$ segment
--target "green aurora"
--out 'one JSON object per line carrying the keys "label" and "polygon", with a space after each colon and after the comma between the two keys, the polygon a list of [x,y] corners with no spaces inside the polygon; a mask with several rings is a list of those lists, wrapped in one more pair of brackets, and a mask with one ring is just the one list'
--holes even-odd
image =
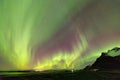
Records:
{"label": "green aurora", "polygon": [[99,1],[91,0],[0,0],[0,69],[3,70],[26,70],[33,69],[37,70],[60,69],[80,69],[84,67],[89,64],[93,63],[97,57],[99,57],[101,52],[103,52],[117,46],[118,48],[120,45],[120,35],[119,37],[120,31],[120,5],[120,1],[116,0],[108,0],[104,1],[104,0]]}

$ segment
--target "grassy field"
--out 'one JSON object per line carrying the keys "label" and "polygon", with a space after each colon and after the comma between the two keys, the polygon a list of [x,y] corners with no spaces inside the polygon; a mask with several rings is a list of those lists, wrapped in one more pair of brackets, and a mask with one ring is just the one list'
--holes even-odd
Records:
{"label": "grassy field", "polygon": [[1,71],[0,74],[0,80],[120,80],[120,72],[118,71],[90,71],[84,70],[76,71],[60,70],[53,70],[49,71],[41,71],[43,72],[39,71],[35,72],[37,71]]}

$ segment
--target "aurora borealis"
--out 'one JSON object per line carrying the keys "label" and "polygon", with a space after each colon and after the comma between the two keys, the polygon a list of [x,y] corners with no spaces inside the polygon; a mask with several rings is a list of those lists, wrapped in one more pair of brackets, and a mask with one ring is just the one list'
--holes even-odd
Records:
{"label": "aurora borealis", "polygon": [[101,52],[103,52],[113,48],[114,47],[119,47],[120,45],[120,1],[118,0],[0,0],[0,70],[22,70],[35,69],[39,70],[58,69],[80,69],[84,67],[89,64],[93,63],[97,57],[101,56]]}

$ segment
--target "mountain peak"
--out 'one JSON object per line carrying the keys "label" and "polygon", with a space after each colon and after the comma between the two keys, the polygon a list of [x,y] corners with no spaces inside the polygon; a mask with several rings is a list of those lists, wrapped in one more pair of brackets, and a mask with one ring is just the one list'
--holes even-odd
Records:
{"label": "mountain peak", "polygon": [[120,56],[120,48],[118,47],[116,47],[110,50],[108,50],[107,55],[110,56],[115,57],[116,56]]}
{"label": "mountain peak", "polygon": [[104,53],[103,52],[99,58],[97,58],[97,59],[93,65],[89,67],[89,69],[94,70],[120,70],[120,48],[118,47],[116,47],[110,50],[107,51],[109,52]]}

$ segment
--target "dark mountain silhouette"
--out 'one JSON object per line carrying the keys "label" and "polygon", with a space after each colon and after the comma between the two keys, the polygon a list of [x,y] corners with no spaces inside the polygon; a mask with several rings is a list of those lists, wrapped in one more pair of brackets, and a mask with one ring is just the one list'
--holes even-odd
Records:
{"label": "dark mountain silhouette", "polygon": [[108,52],[106,53],[102,53],[101,55],[95,62],[92,66],[88,66],[84,69],[88,69],[99,70],[120,70],[120,48],[116,47],[116,48],[111,49],[113,50],[108,50]]}

